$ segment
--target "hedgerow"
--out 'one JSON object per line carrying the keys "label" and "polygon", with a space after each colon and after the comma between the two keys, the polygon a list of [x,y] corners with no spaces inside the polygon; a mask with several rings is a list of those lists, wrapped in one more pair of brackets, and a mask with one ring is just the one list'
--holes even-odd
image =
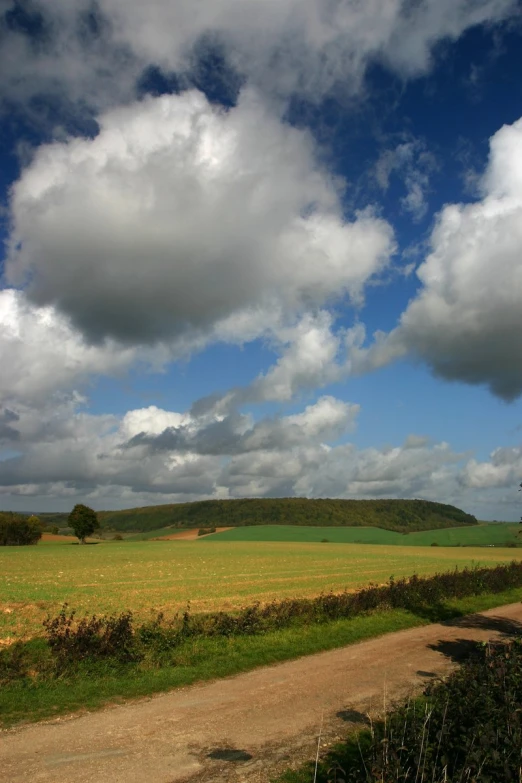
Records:
{"label": "hedgerow", "polygon": [[303,625],[351,618],[376,610],[399,608],[428,617],[441,616],[440,608],[444,600],[488,593],[497,593],[522,585],[522,562],[514,562],[494,567],[457,570],[423,578],[416,576],[396,580],[392,578],[385,586],[373,585],[355,592],[331,593],[312,598],[297,598],[271,602],[265,605],[255,603],[235,612],[218,612],[202,614],[192,614],[189,607],[180,615],[168,619],[162,612],[148,622],[136,626],[131,612],[124,612],[118,616],[85,618],[78,620],[73,612],[68,613],[65,605],[57,617],[47,619],[44,623],[47,641],[52,654],[63,664],[93,658],[114,658],[121,661],[140,660],[155,653],[162,654],[177,647],[189,638],[261,634],[295,625]]}

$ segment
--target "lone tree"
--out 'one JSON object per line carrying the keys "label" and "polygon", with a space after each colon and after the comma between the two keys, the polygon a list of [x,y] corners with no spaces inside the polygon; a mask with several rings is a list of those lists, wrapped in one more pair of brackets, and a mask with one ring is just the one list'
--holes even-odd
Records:
{"label": "lone tree", "polygon": [[82,504],[76,504],[68,518],[69,525],[74,531],[79,540],[80,544],[85,544],[85,540],[87,536],[92,535],[93,532],[100,527],[96,512],[92,509]]}

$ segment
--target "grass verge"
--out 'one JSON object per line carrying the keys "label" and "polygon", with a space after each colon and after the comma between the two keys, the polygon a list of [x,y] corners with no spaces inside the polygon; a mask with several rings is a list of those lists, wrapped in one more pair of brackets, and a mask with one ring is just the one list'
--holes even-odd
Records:
{"label": "grass verge", "polygon": [[[0,725],[5,728],[21,722],[35,721],[80,710],[95,710],[106,704],[146,696],[195,683],[233,675],[256,668],[344,646],[389,633],[453,618],[522,600],[522,588],[514,588],[501,593],[477,595],[460,599],[450,599],[434,607],[429,616],[424,612],[421,616],[402,609],[376,611],[366,615],[324,623],[292,627],[255,636],[244,636],[189,639],[177,648],[163,666],[151,666],[144,662],[135,664],[99,661],[79,664],[73,672],[65,671],[61,677],[32,679],[27,677],[3,685],[0,691]],[[30,653],[36,658],[49,654],[44,641],[38,639],[28,643]]]}

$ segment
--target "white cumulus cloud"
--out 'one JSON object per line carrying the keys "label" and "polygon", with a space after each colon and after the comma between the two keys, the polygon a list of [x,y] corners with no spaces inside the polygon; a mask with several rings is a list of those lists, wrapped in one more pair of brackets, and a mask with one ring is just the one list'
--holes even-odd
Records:
{"label": "white cumulus cloud", "polygon": [[509,448],[505,447],[499,447],[492,452],[488,462],[479,462],[475,460],[470,460],[465,467],[461,476],[461,480],[464,486],[481,489],[490,488],[514,487],[522,478],[522,448],[516,447]]}
{"label": "white cumulus cloud", "polygon": [[11,192],[12,236],[6,267],[9,280],[27,283],[26,293],[38,306],[53,305],[93,342],[111,338],[130,343],[151,343],[158,340],[195,339],[219,329],[220,322],[230,325],[232,317],[259,324],[259,313],[283,309],[289,315],[347,294],[358,301],[367,280],[385,266],[393,249],[392,229],[385,221],[362,212],[353,223],[344,221],[336,184],[317,163],[309,135],[283,124],[268,113],[251,93],[244,94],[238,106],[228,112],[210,105],[202,94],[194,91],[178,96],[163,96],[110,112],[101,119],[101,131],[95,139],[75,139],[42,147]]}
{"label": "white cumulus cloud", "polygon": [[22,292],[11,289],[0,290],[0,366],[5,369],[0,373],[0,402],[7,404],[42,405],[57,392],[67,394],[83,385],[94,375],[116,375],[128,369],[139,358],[136,350],[109,342],[102,346],[90,346],[82,338],[52,306],[34,307],[26,299]]}
{"label": "white cumulus cloud", "polygon": [[482,181],[483,199],[475,203],[447,205],[440,213],[431,237],[431,252],[416,272],[422,286],[400,318],[399,326],[388,335],[380,333],[369,351],[354,349],[354,360],[361,372],[408,354],[423,361],[441,378],[488,386],[493,393],[506,400],[513,400],[522,393],[522,365],[519,359],[522,332],[522,119],[509,126],[504,126],[492,137],[489,164]]}

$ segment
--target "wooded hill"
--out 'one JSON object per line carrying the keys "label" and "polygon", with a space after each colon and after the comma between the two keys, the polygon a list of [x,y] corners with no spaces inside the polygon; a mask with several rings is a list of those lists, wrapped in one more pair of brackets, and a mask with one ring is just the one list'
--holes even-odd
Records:
{"label": "wooded hill", "polygon": [[123,532],[145,532],[165,527],[188,528],[238,526],[266,524],[276,524],[314,526],[372,526],[404,533],[409,532],[477,524],[476,518],[453,506],[422,500],[352,500],[330,499],[279,498],[265,499],[212,500],[189,503],[154,506],[117,511],[98,512],[98,518],[103,528]]}

